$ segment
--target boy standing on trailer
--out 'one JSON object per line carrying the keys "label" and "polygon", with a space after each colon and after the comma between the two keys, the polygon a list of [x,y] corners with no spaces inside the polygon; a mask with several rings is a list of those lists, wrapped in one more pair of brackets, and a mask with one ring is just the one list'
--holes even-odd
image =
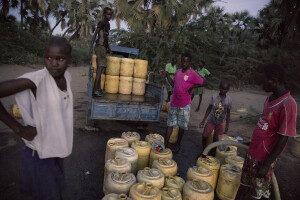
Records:
{"label": "boy standing on trailer", "polygon": [[64,171],[64,158],[70,155],[72,151],[73,139],[73,97],[71,89],[71,75],[66,70],[71,60],[71,54],[72,48],[68,41],[64,38],[58,37],[53,37],[48,42],[45,49],[44,58],[45,68],[31,73],[27,73],[16,79],[5,81],[0,83],[0,98],[15,94],[17,103],[25,125],[21,124],[8,113],[0,101],[0,120],[22,138],[25,143],[25,147],[22,154],[21,163],[20,189],[22,193],[29,195],[36,200],[60,200],[62,192],[65,186]]}
{"label": "boy standing on trailer", "polygon": [[[195,88],[193,92],[193,94],[191,98],[192,101],[195,95],[199,95],[199,101],[198,106],[195,111],[195,112],[199,112],[201,103],[202,102],[202,98],[204,93],[204,87],[198,87],[200,88]],[[198,67],[198,71],[197,71],[200,76],[204,78],[206,75],[210,75],[210,73],[205,67],[205,62],[201,60],[199,63]]]}
{"label": "boy standing on trailer", "polygon": [[168,116],[167,126],[168,126],[165,137],[165,145],[167,149],[172,131],[174,126],[179,126],[179,133],[178,138],[174,152],[175,153],[179,152],[180,148],[180,144],[183,137],[184,131],[188,129],[188,125],[190,116],[191,96],[193,89],[198,87],[202,87],[207,84],[206,82],[197,72],[190,68],[191,56],[189,53],[184,53],[181,58],[182,68],[176,71],[175,75],[173,80],[167,71],[162,71],[167,78],[170,84],[174,89],[169,111]]}
{"label": "boy standing on trailer", "polygon": [[[90,53],[92,56],[93,50],[93,46],[96,39],[95,52],[97,57],[97,69],[94,88],[93,91],[93,95],[99,97],[105,92],[101,89],[101,75],[103,71],[106,67],[106,54],[108,50],[112,56],[112,52],[109,46],[108,41],[108,37],[110,29],[110,25],[109,21],[111,20],[113,12],[111,8],[107,7],[106,6],[103,10],[103,15],[104,19],[98,23],[97,28],[93,36],[90,48]],[[98,36],[97,41],[96,38],[97,36]]]}
{"label": "boy standing on trailer", "polygon": [[296,134],[297,114],[298,110],[296,102],[284,85],[285,79],[285,71],[279,64],[268,64],[263,69],[263,74],[262,87],[267,92],[272,92],[271,96],[268,96],[265,102],[262,114],[254,130],[249,148],[245,159],[242,173],[241,184],[238,194],[238,199],[245,199],[245,196],[250,194],[253,199],[270,198],[270,189],[272,176],[277,159],[286,146],[289,137],[294,137]]}

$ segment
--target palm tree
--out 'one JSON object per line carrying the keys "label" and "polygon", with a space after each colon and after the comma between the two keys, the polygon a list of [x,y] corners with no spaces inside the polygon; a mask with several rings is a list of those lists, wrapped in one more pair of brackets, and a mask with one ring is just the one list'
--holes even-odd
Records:
{"label": "palm tree", "polygon": [[262,33],[261,38],[267,38],[272,43],[277,44],[280,46],[287,40],[292,38],[299,37],[300,19],[300,4],[299,0],[272,0],[260,13],[261,22],[263,25],[263,29]]}
{"label": "palm tree", "polygon": [[198,14],[202,7],[212,1],[206,0],[196,0],[198,1],[190,0],[181,1],[175,0],[137,0],[133,1],[121,0],[115,0],[115,8],[119,11],[119,16],[126,21],[131,29],[136,31],[141,30],[152,32],[157,28],[162,28],[167,29],[185,24],[186,24],[192,14]]}
{"label": "palm tree", "polygon": [[51,28],[50,27],[49,35],[52,36],[52,34],[55,28],[60,24],[61,24],[62,31],[65,28],[66,24],[66,18],[70,8],[70,1],[65,1],[51,0],[48,6],[47,11],[48,12],[52,14],[55,17],[56,21],[55,25]]}
{"label": "palm tree", "polygon": [[66,24],[68,28],[68,33],[73,33],[69,40],[72,40],[77,37],[81,37],[82,39],[86,39],[92,35],[93,29],[96,25],[98,21],[96,20],[101,17],[100,16],[102,17],[102,10],[105,6],[109,6],[109,4],[104,1],[100,3],[99,2],[98,0],[84,0],[80,1],[71,1],[70,8],[67,17],[69,19],[67,23]]}
{"label": "palm tree", "polygon": [[18,0],[1,0],[0,3],[1,8],[2,6],[1,13],[5,18],[7,16],[9,12],[11,7],[14,8],[16,8],[17,7],[19,3]]}
{"label": "palm tree", "polygon": [[[20,3],[20,7],[21,25],[22,29],[24,24],[24,18],[27,24],[29,24],[30,28],[30,30],[35,34],[37,30],[37,29],[41,24],[44,28],[44,26],[48,26],[47,23],[47,18],[49,14],[48,12],[47,14],[47,6],[50,2],[50,0],[21,0]],[[29,12],[34,16],[30,17],[28,16],[28,12]],[[43,18],[46,17],[46,20]]]}

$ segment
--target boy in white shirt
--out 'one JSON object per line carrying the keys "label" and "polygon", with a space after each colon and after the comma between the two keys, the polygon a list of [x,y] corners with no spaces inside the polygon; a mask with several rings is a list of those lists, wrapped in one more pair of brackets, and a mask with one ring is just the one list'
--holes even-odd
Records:
{"label": "boy in white shirt", "polygon": [[25,125],[21,124],[7,113],[7,112],[0,101],[0,120],[4,123],[23,139],[26,145],[22,154],[22,158],[20,184],[20,189],[22,193],[29,195],[36,199],[42,200],[46,199],[57,200],[61,199],[61,193],[65,185],[64,175],[63,158],[68,156],[72,153],[73,135],[73,97],[70,85],[71,81],[71,76],[66,70],[71,60],[71,55],[72,47],[66,39],[61,37],[53,37],[48,42],[45,48],[45,54],[44,58],[45,68],[34,72],[25,74],[13,80],[4,81],[0,83],[0,98],[16,94],[16,100],[20,110]]}

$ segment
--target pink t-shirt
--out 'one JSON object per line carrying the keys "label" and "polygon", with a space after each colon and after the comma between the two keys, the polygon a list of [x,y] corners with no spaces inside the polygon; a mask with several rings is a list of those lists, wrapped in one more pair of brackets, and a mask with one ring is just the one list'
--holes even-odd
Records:
{"label": "pink t-shirt", "polygon": [[189,95],[188,90],[189,88],[196,84],[198,84],[202,85],[203,83],[203,79],[197,72],[190,68],[191,69],[188,69],[184,72],[182,72],[182,69],[178,69],[175,74],[173,79],[174,85],[173,93],[171,102],[171,106],[174,107],[184,107],[190,104],[191,104],[191,95],[193,91]]}
{"label": "pink t-shirt", "polygon": [[269,101],[269,96],[264,105],[263,112],[254,130],[252,137],[250,146],[248,152],[251,157],[256,160],[262,162],[266,160],[273,149],[277,143],[279,138],[279,134],[287,136],[296,136],[296,126],[297,114],[298,110],[296,102],[290,94],[290,91],[288,93],[273,101]]}

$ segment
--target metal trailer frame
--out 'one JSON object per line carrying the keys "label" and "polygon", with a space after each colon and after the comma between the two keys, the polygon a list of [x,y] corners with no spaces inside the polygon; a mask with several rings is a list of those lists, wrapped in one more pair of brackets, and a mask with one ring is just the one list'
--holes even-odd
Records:
{"label": "metal trailer frame", "polygon": [[[164,95],[164,87],[149,83],[146,84],[145,96],[128,95],[116,94],[106,94],[101,97],[92,97],[93,86],[93,82],[92,84],[94,70],[91,64],[89,70],[89,80],[87,85],[88,93],[88,104],[86,114],[86,127],[94,127],[94,120],[119,120],[142,121],[159,121],[160,110],[163,103]],[[131,48],[115,46],[111,46],[111,50],[116,54],[121,55],[127,57],[132,54],[133,55],[138,55],[139,51],[140,50]]]}

